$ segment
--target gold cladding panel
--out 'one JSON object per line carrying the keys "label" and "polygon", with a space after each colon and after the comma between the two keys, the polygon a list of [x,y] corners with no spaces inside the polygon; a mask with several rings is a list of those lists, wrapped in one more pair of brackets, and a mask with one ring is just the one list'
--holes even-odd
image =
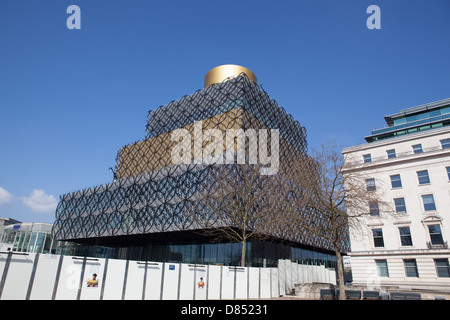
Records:
{"label": "gold cladding panel", "polygon": [[257,79],[254,73],[250,70],[244,67],[237,65],[228,64],[226,65],[222,65],[214,68],[209,71],[205,76],[205,82],[204,87],[206,88],[211,85],[216,83],[220,83],[227,79],[227,78],[239,76],[242,72],[246,74],[250,81],[257,83]]}
{"label": "gold cladding panel", "polygon": [[[171,154],[173,147],[179,142],[171,141],[172,131],[149,139],[137,142],[134,144],[126,146],[119,152],[118,161],[117,177],[121,178],[135,176],[145,172],[149,172],[173,165]],[[202,121],[202,134],[205,130],[212,129],[218,129],[224,132],[228,129],[269,129],[266,125],[240,107]],[[287,178],[291,178],[289,172],[299,170],[306,173],[312,164],[304,161],[309,158],[296,149],[289,143],[280,136],[279,143],[279,174]],[[194,131],[194,124],[190,124],[182,128],[187,130],[192,136]],[[205,140],[203,144],[203,148],[209,143]],[[270,134],[268,137],[268,144],[270,147]],[[194,158],[193,152],[194,148],[192,147],[192,158]]]}
{"label": "gold cladding panel", "polygon": [[[142,173],[156,170],[173,165],[171,154],[173,147],[179,142],[171,141],[172,131],[126,146],[119,152],[118,159],[117,178],[121,178],[135,176]],[[237,129],[242,128],[242,108],[237,108],[204,120],[202,120],[202,131],[210,129],[218,129],[224,132],[228,129]],[[194,124],[190,124],[182,128],[187,130],[192,136],[194,133]],[[203,147],[209,143],[205,140]]]}

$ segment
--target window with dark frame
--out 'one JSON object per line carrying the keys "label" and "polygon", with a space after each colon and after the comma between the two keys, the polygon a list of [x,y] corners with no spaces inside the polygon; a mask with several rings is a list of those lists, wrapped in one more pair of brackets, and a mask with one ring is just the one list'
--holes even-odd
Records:
{"label": "window with dark frame", "polygon": [[396,158],[396,153],[395,149],[393,149],[385,151],[387,152],[387,155],[388,159],[395,158]]}
{"label": "window with dark frame", "polygon": [[401,198],[395,198],[394,201],[396,212],[397,213],[407,213],[405,201],[403,197]]}
{"label": "window with dark frame", "polygon": [[431,194],[427,195],[422,195],[422,199],[425,212],[426,211],[435,211],[436,209],[435,201],[434,200],[434,196]]}
{"label": "window with dark frame", "polygon": [[384,247],[384,243],[382,229],[372,229],[374,245],[374,247]]}
{"label": "window with dark frame", "polygon": [[418,145],[413,145],[412,148],[413,148],[413,152],[414,154],[418,154],[423,152],[422,145],[420,144],[416,144]]}
{"label": "window with dark frame", "polygon": [[446,149],[450,148],[450,139],[443,139],[445,140],[440,140],[442,149]]}
{"label": "window with dark frame", "polygon": [[370,216],[379,216],[379,209],[378,202],[376,201],[369,201],[369,204]]}
{"label": "window with dark frame", "polygon": [[401,243],[402,246],[412,246],[412,239],[409,225],[405,227],[398,227],[399,231]]}
{"label": "window with dark frame", "polygon": [[404,259],[403,262],[404,262],[405,272],[406,277],[416,277],[418,278],[419,276],[416,259]]}
{"label": "window with dark frame", "polygon": [[367,191],[374,191],[376,190],[375,179],[371,178],[372,179],[367,179],[365,180],[366,184]]}
{"label": "window with dark frame", "polygon": [[391,175],[390,177],[391,181],[391,184],[392,188],[401,188],[402,186],[401,178],[399,174],[395,175]]}
{"label": "window with dark frame", "polygon": [[378,276],[383,277],[389,277],[389,274],[387,260],[383,259],[381,260],[375,260],[376,265],[377,269]]}
{"label": "window with dark frame", "polygon": [[439,224],[436,224],[432,225],[428,225],[428,227],[431,243],[433,245],[443,245],[444,243],[442,235],[441,228]]}
{"label": "window with dark frame", "polygon": [[449,262],[448,258],[441,258],[437,259],[434,259],[435,266],[436,270],[437,277],[442,278],[450,278],[450,269]]}
{"label": "window with dark frame", "polygon": [[419,185],[430,184],[430,180],[428,172],[428,170],[417,171],[418,182],[419,180]]}
{"label": "window with dark frame", "polygon": [[365,154],[367,155],[363,155],[364,164],[365,163],[367,163],[372,161],[371,156],[371,154]]}

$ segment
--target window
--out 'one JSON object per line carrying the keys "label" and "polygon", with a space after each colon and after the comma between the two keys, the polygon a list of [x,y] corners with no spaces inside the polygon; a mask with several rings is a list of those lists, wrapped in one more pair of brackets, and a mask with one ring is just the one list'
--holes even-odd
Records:
{"label": "window", "polygon": [[406,123],[406,118],[404,117],[399,117],[401,118],[392,119],[394,120],[394,124],[395,126],[397,125]]}
{"label": "window", "polygon": [[401,179],[399,174],[395,175],[390,176],[392,188],[401,188],[402,186]]}
{"label": "window", "polygon": [[365,154],[367,155],[363,155],[364,163],[367,163],[372,161],[371,158],[371,154]]}
{"label": "window", "polygon": [[417,266],[416,259],[404,259],[404,264],[406,277],[419,277]]}
{"label": "window", "polygon": [[376,189],[375,181],[372,177],[371,179],[367,179],[365,180],[366,182],[367,191],[375,191]]}
{"label": "window", "polygon": [[411,116],[407,116],[406,119],[407,122],[412,122],[417,121],[418,118],[417,115],[413,115]]}
{"label": "window", "polygon": [[423,114],[418,114],[418,120],[422,120],[427,119],[430,117],[429,113],[421,113]]}
{"label": "window", "polygon": [[384,247],[384,243],[382,229],[372,229],[373,236],[374,242],[374,246],[377,247]]}
{"label": "window", "polygon": [[427,169],[422,171],[418,171],[417,173],[419,184],[420,185],[429,184],[430,182],[430,181]]}
{"label": "window", "polygon": [[379,216],[379,211],[378,202],[376,201],[369,201],[370,216]]}
{"label": "window", "polygon": [[404,198],[396,198],[395,200],[394,198],[395,208],[397,213],[405,213],[407,212]]}
{"label": "window", "polygon": [[433,117],[441,115],[441,110],[439,109],[434,110],[429,112],[430,117]]}
{"label": "window", "polygon": [[429,232],[430,236],[431,244],[434,245],[440,245],[444,244],[444,243],[441,230],[440,225],[436,224],[437,225],[428,225]]}
{"label": "window", "polygon": [[444,258],[445,259],[434,259],[434,261],[436,269],[437,276],[441,278],[450,278],[450,273],[449,260]]}
{"label": "window", "polygon": [[446,167],[446,169],[449,182],[450,180],[450,167]]}
{"label": "window", "polygon": [[422,145],[420,144],[416,144],[418,145],[414,145],[412,146],[413,150],[413,153],[416,154],[421,153],[423,152],[422,147]]}
{"label": "window", "polygon": [[393,149],[385,151],[387,152],[387,155],[388,159],[394,158],[396,157],[396,153],[395,149]]}
{"label": "window", "polygon": [[435,211],[436,209],[435,203],[433,195],[422,195],[422,198],[425,212],[426,211]]}
{"label": "window", "polygon": [[375,260],[377,269],[378,276],[383,277],[389,277],[388,267],[387,262],[387,260]]}
{"label": "window", "polygon": [[450,106],[445,106],[447,107],[441,107],[441,114],[446,114],[450,113]]}
{"label": "window", "polygon": [[443,139],[445,140],[440,140],[442,148],[442,149],[446,149],[450,148],[450,139]]}
{"label": "window", "polygon": [[409,227],[399,227],[399,231],[400,235],[401,243],[402,246],[412,246],[412,240],[411,236],[410,229]]}

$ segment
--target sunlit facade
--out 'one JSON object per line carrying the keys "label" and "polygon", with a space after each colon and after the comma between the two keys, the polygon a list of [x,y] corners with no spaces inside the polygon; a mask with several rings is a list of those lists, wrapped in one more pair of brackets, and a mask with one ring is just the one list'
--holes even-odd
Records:
{"label": "sunlit facade", "polygon": [[[176,144],[171,134],[181,129],[193,136],[194,145],[207,130],[220,130],[277,129],[279,133],[279,167],[275,173],[283,177],[296,177],[291,173],[293,163],[304,163],[306,170],[310,169],[307,154],[306,130],[256,84],[256,76],[245,73],[235,74],[231,77],[220,78],[208,73],[205,88],[148,113],[145,139],[125,146],[118,151],[113,181],[107,184],[62,195],[56,211],[56,219],[52,232],[55,239],[75,242],[80,244],[113,248],[115,257],[147,260],[240,265],[241,243],[220,242],[201,234],[201,229],[192,218],[191,208],[196,206],[196,195],[206,191],[214,181],[215,164],[197,163],[195,154],[191,163],[174,164],[172,151]],[[333,246],[327,241],[301,231],[291,235],[270,235],[271,241],[249,240],[247,244],[247,264],[252,266],[275,265],[279,258],[334,265]],[[206,215],[214,215],[214,212],[201,212]],[[204,145],[200,143],[200,149],[204,150]],[[201,122],[202,128],[196,126]]]}
{"label": "sunlit facade", "polygon": [[3,249],[5,251],[37,253],[50,254],[56,254],[61,252],[61,248],[65,245],[64,242],[53,240],[51,236],[51,232],[52,224],[44,223],[15,223],[5,227],[0,237],[0,243],[2,243]]}
{"label": "sunlit facade", "polygon": [[437,292],[450,292],[450,248],[449,250],[450,230],[449,219],[450,213],[450,98],[424,105],[399,111],[393,115],[385,117],[388,125],[385,129],[375,130],[370,137],[366,139],[369,143],[347,148],[343,150],[348,172],[358,172],[365,176],[368,192],[377,192],[380,196],[380,203],[367,203],[367,213],[362,226],[350,228],[351,249],[350,255],[354,284],[387,287],[399,287],[403,289],[426,290]]}

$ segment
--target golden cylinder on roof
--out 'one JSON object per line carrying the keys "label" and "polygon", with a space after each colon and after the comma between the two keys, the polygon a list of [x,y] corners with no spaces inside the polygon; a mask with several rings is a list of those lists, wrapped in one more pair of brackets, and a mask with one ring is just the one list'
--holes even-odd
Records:
{"label": "golden cylinder on roof", "polygon": [[257,83],[257,79],[254,73],[248,69],[244,67],[238,65],[226,64],[227,65],[222,65],[214,68],[209,71],[205,76],[205,82],[204,87],[206,88],[211,85],[216,83],[220,83],[228,78],[232,77],[236,77],[243,73],[248,77],[251,82]]}

